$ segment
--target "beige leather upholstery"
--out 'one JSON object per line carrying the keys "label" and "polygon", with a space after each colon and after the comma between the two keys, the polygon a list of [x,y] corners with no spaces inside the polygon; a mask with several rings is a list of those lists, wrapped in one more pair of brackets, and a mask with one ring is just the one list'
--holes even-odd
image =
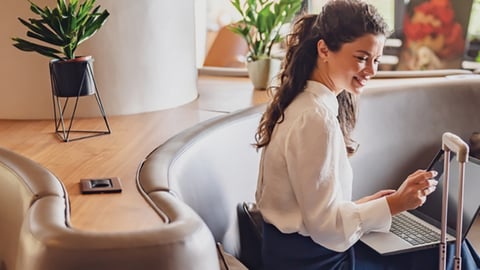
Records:
{"label": "beige leather upholstery", "polygon": [[434,78],[426,79],[422,78],[406,80],[392,80],[388,87],[384,84],[368,88],[360,99],[358,123],[353,136],[360,145],[358,151],[351,159],[354,172],[354,193],[355,197],[363,196],[381,188],[397,188],[403,179],[411,172],[417,169],[425,169],[435,154],[441,147],[441,137],[444,132],[449,131],[457,134],[467,141],[472,133],[480,130],[480,79],[473,76],[454,78]]}
{"label": "beige leather upholstery", "polygon": [[[425,168],[430,160],[440,148],[441,134],[447,130],[460,135],[466,140],[472,132],[480,130],[480,79],[468,79],[430,78],[385,80],[366,89],[360,100],[358,125],[353,136],[360,144],[359,152],[350,159],[354,170],[354,197],[370,194],[382,188],[397,188],[401,182],[409,173],[418,168]],[[240,251],[236,215],[236,204],[243,201],[253,201],[257,178],[259,155],[252,146],[257,125],[265,106],[261,105],[199,124],[175,136],[152,152],[146,159],[139,170],[138,179],[139,188],[148,194],[163,191],[170,191],[194,209],[206,223],[217,241],[221,241],[227,251],[238,257]]]}
{"label": "beige leather upholstery", "polygon": [[73,270],[118,269],[122,270],[155,269],[220,269],[213,239],[207,227],[193,210],[169,192],[158,191],[151,194],[151,200],[155,203],[157,212],[165,221],[164,225],[148,231],[136,231],[121,233],[101,233],[81,231],[72,228],[69,223],[69,213],[68,196],[61,182],[45,168],[26,158],[0,147],[0,216],[0,265],[7,270]]}
{"label": "beige leather upholstery", "polygon": [[161,190],[168,190],[184,201],[198,213],[208,226],[217,242],[221,242],[227,252],[239,256],[239,244],[236,214],[236,204],[245,200],[253,202],[256,184],[259,155],[251,145],[254,141],[254,133],[265,105],[261,105],[236,113],[204,122],[193,127],[177,135],[153,151],[146,159],[139,171],[138,177],[140,188],[149,193]]}
{"label": "beige leather upholstery", "polygon": [[[64,194],[63,186],[58,182],[52,174],[32,162],[4,149],[0,149],[0,206],[0,215],[1,219],[0,224],[0,264],[5,268],[0,269],[15,269],[19,244],[19,235],[21,234],[22,226],[30,207],[43,198],[48,197],[62,198]],[[36,181],[23,181],[23,179],[39,179]]]}

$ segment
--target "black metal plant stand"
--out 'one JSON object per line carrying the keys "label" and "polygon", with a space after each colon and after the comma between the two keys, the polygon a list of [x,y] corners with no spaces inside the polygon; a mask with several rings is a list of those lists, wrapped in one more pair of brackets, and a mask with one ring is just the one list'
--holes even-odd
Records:
{"label": "black metal plant stand", "polygon": [[[52,94],[54,111],[55,127],[55,132],[60,139],[65,142],[73,141],[98,136],[110,134],[111,130],[105,112],[98,90],[96,82],[94,78],[91,61],[85,61],[80,64],[85,65],[84,71],[81,78],[78,90],[75,96],[62,95],[59,91],[59,80],[52,62],[50,64],[50,70],[52,89]],[[72,127],[80,97],[94,96],[98,105],[101,114],[103,118],[106,130],[80,130],[72,129]],[[74,107],[69,119],[65,117],[67,108],[71,99],[74,99]],[[93,84],[93,91],[85,95],[81,92],[84,91],[85,87],[89,82]],[[87,135],[70,138],[71,133],[76,133],[87,134]]]}

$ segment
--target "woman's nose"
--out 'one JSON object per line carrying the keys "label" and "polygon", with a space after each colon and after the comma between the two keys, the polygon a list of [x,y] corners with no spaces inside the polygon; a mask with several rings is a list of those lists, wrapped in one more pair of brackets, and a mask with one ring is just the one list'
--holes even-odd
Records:
{"label": "woman's nose", "polygon": [[370,62],[368,62],[363,71],[365,75],[373,77],[376,73],[378,68],[376,63]]}

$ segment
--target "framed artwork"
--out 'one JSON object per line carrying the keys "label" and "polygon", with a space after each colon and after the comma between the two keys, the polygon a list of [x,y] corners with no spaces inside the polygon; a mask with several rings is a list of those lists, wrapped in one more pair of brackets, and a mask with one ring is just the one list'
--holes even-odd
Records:
{"label": "framed artwork", "polygon": [[464,0],[460,1],[448,0],[411,0],[406,6],[403,23],[402,38],[402,46],[399,57],[399,62],[397,66],[397,70],[424,70],[461,68],[464,59],[467,36],[468,25],[472,8],[472,4],[473,0]]}

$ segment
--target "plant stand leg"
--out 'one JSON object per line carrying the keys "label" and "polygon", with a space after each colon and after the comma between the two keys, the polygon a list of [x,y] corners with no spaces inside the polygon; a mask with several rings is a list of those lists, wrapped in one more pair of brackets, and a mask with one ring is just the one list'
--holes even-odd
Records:
{"label": "plant stand leg", "polygon": [[[71,97],[60,97],[55,95],[55,80],[52,74],[52,88],[53,104],[55,124],[55,132],[60,139],[65,142],[73,141],[98,136],[110,134],[111,130],[106,115],[93,74],[93,71],[90,64],[88,64],[86,71],[84,75],[77,95],[75,99],[72,112],[67,123],[65,117],[65,113]],[[80,96],[80,92],[84,83],[87,79],[87,75],[93,81],[94,89],[94,93],[90,96],[94,96],[98,106],[104,122],[106,130],[82,130],[72,129],[73,123],[79,103],[80,98],[84,98],[88,96]],[[70,133],[82,133],[87,135],[70,138]],[[61,99],[65,99],[63,105]]]}

